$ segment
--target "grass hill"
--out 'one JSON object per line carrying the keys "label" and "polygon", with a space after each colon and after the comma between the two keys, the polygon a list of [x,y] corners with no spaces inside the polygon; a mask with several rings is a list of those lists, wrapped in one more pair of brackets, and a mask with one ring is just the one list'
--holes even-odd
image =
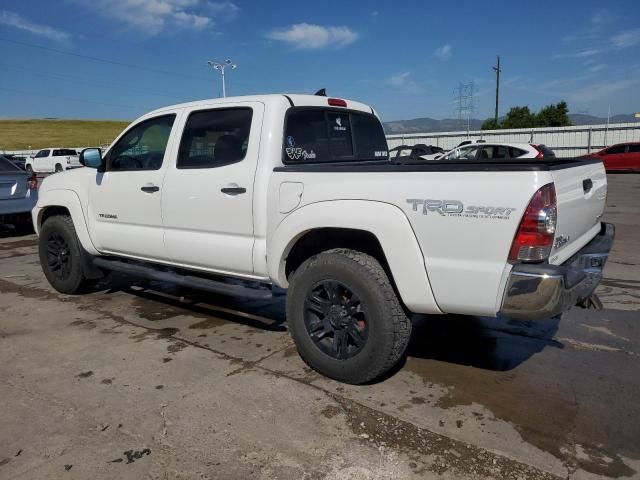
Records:
{"label": "grass hill", "polygon": [[128,121],[99,121],[77,120],[41,119],[30,119],[26,120],[0,120],[0,151],[7,150],[23,150],[30,149],[35,150],[47,147],[73,147],[96,146],[108,144],[128,125]]}

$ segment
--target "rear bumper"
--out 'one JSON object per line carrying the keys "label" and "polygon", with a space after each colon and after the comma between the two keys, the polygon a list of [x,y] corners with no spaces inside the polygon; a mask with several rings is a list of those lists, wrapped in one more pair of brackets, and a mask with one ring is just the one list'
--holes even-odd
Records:
{"label": "rear bumper", "polygon": [[602,272],[612,246],[616,230],[612,224],[602,223],[601,231],[595,238],[562,265],[536,264],[519,264],[514,266],[509,277],[500,313],[511,318],[523,320],[533,320],[549,318],[559,314],[589,297],[602,279]]}

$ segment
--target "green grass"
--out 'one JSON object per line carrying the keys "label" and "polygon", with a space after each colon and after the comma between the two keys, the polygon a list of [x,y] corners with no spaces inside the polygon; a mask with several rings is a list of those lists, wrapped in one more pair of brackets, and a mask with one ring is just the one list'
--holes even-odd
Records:
{"label": "green grass", "polygon": [[47,147],[75,147],[96,146],[108,144],[128,125],[128,121],[100,121],[82,120],[31,119],[27,120],[0,120],[0,150],[23,150],[30,149],[35,150]]}

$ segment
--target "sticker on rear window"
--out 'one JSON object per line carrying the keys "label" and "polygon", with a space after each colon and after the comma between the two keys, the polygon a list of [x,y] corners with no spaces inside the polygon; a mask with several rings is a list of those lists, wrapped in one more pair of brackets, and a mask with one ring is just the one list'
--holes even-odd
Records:
{"label": "sticker on rear window", "polygon": [[375,157],[386,157],[388,156],[388,152],[386,151],[375,151],[374,154]]}
{"label": "sticker on rear window", "polygon": [[342,125],[342,118],[340,117],[336,117],[335,123],[337,124],[333,126],[334,131],[346,131],[347,129],[346,127]]}

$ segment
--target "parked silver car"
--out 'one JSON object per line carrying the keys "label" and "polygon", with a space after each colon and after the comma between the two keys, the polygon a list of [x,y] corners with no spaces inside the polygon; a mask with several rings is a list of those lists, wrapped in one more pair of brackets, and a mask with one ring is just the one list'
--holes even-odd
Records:
{"label": "parked silver car", "polygon": [[21,169],[4,156],[0,156],[0,224],[13,224],[16,229],[23,230],[28,230],[32,228],[31,211],[35,205],[38,197],[37,182],[37,178],[33,175]]}

